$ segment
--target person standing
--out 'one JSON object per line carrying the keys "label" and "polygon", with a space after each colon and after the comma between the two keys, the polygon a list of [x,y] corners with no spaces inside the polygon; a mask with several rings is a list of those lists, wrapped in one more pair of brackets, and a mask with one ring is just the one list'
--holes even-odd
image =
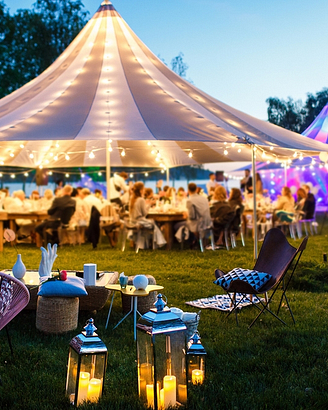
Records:
{"label": "person standing", "polygon": [[215,178],[215,174],[214,173],[210,173],[209,176],[209,180],[206,185],[207,193],[208,197],[210,195],[211,189],[211,188],[215,188],[214,189],[219,185]]}
{"label": "person standing", "polygon": [[252,190],[252,178],[250,175],[250,171],[249,169],[245,169],[245,175],[243,179],[241,181],[241,191],[245,191],[250,192],[248,191]]}
{"label": "person standing", "polygon": [[110,180],[109,184],[110,202],[119,204],[121,207],[122,203],[121,198],[122,192],[124,193],[129,191],[129,187],[127,186],[125,182],[128,178],[128,174],[126,172],[122,172],[119,174],[114,174],[114,175]]}

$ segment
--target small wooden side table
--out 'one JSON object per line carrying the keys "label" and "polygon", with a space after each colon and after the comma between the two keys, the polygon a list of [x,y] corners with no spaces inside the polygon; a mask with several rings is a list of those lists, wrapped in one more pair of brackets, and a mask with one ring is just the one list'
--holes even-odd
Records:
{"label": "small wooden side table", "polygon": [[105,287],[108,289],[113,291],[112,299],[110,305],[105,328],[107,329],[110,316],[114,299],[115,293],[116,291],[120,291],[124,295],[131,297],[131,308],[129,312],[117,323],[113,329],[117,328],[132,312],[134,317],[134,340],[136,340],[136,332],[137,312],[141,316],[137,309],[138,297],[142,297],[147,296],[152,292],[157,291],[164,289],[164,287],[159,285],[148,285],[145,290],[137,290],[134,286],[128,285],[123,290],[119,284],[107,284]]}

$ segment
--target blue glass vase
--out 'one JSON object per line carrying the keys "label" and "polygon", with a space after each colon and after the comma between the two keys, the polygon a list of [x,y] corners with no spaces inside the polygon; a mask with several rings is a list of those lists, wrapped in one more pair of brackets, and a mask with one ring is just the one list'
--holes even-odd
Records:
{"label": "blue glass vase", "polygon": [[21,258],[21,254],[19,254],[18,253],[16,262],[13,267],[12,270],[13,275],[18,279],[22,279],[24,276],[26,272],[26,268]]}

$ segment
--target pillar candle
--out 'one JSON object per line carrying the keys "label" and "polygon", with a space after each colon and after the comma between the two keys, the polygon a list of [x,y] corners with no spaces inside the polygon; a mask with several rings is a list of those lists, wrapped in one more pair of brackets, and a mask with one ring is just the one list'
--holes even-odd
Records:
{"label": "pillar candle", "polygon": [[178,387],[178,401],[182,404],[186,404],[187,402],[187,387],[188,386],[179,384]]}
{"label": "pillar candle", "polygon": [[152,384],[147,384],[146,387],[147,403],[148,407],[154,407],[154,385]]}
{"label": "pillar candle", "polygon": [[164,409],[164,388],[160,390],[160,394],[159,407],[160,409]]}
{"label": "pillar candle", "polygon": [[78,391],[78,405],[82,403],[83,401],[87,400],[88,390],[89,383],[90,379],[90,373],[86,372],[80,372],[79,382]]}
{"label": "pillar candle", "polygon": [[101,380],[96,378],[92,378],[89,383],[88,390],[88,394],[87,396],[88,400],[93,401],[91,402],[96,402],[99,400],[101,392],[102,382]]}
{"label": "pillar candle", "polygon": [[175,406],[176,404],[176,377],[171,375],[166,375],[163,380],[164,394],[164,407],[167,408],[171,405],[171,406]]}
{"label": "pillar candle", "polygon": [[202,370],[196,369],[192,371],[192,383],[195,384],[202,384],[203,382],[204,372]]}

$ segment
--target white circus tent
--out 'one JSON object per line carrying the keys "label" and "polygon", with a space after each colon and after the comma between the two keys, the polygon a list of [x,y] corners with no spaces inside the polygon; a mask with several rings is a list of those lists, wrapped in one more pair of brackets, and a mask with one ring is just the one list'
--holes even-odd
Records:
{"label": "white circus tent", "polygon": [[109,177],[109,165],[125,166],[170,167],[197,163],[250,160],[255,147],[260,157],[273,161],[285,160],[299,151],[312,155],[321,151],[327,151],[326,145],[247,115],[215,99],[176,75],[146,47],[117,12],[110,1],[105,0],[93,17],[75,39],[50,67],[37,77],[16,91],[0,100],[0,165],[11,166],[56,168],[66,166],[107,166],[107,181]]}

